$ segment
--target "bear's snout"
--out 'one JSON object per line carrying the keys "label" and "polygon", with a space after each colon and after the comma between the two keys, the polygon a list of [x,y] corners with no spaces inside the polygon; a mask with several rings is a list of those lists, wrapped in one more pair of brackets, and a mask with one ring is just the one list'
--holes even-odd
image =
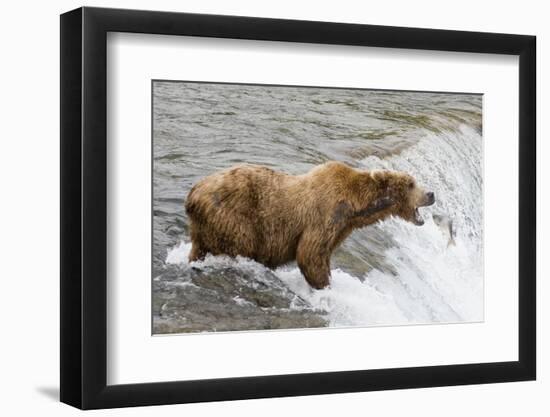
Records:
{"label": "bear's snout", "polygon": [[426,193],[426,206],[429,206],[435,203],[435,197],[434,192],[430,192],[432,191]]}

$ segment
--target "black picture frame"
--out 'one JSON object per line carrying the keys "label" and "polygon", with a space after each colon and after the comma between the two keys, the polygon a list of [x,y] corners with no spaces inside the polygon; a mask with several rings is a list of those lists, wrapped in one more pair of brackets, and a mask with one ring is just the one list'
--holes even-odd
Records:
{"label": "black picture frame", "polygon": [[[79,408],[88,409],[337,393],[532,380],[536,378],[536,93],[536,38],[531,36],[303,21],[227,16],[95,8],[83,7],[61,15],[61,231],[61,353],[61,401]],[[519,57],[519,310],[519,361],[436,366],[265,376],[121,385],[107,385],[107,304],[107,179],[106,42],[108,32],[121,32],[329,44],[515,55]]]}

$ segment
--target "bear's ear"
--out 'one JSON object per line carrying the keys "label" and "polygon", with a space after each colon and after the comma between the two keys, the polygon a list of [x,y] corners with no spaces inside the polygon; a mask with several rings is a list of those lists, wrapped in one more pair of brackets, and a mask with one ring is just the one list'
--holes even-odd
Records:
{"label": "bear's ear", "polygon": [[385,175],[385,172],[381,171],[373,171],[371,175],[371,176],[376,182],[377,188],[380,189],[384,189],[388,187],[389,185],[389,180],[387,175]]}

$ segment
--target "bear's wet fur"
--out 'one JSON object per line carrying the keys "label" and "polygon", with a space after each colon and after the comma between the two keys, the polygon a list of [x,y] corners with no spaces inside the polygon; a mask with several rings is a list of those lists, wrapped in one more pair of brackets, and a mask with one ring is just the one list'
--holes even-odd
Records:
{"label": "bear's wet fur", "polygon": [[308,283],[314,288],[319,289],[329,286],[331,254],[354,229],[367,226],[391,215],[397,216],[421,226],[423,222],[418,213],[417,207],[433,204],[434,198],[433,193],[425,193],[416,183],[413,177],[405,173],[390,171],[362,171],[335,161],[319,165],[304,175],[291,175],[275,171],[266,167],[247,164],[239,165],[203,178],[189,192],[186,202],[186,211],[190,219],[192,247],[188,261],[196,261],[204,258],[206,254],[248,257],[272,269],[295,260]]}

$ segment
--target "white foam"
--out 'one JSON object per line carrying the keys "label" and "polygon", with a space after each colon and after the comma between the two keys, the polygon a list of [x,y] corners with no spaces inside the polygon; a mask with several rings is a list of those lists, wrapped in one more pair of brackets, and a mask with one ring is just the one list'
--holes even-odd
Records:
{"label": "white foam", "polygon": [[192,244],[181,241],[180,244],[168,251],[167,257],[165,262],[168,264],[183,264],[188,262],[188,258],[190,250],[191,250]]}
{"label": "white foam", "polygon": [[277,270],[277,276],[287,284],[289,288],[316,308],[327,312],[331,326],[341,326],[374,325],[396,323],[404,323],[408,320],[397,307],[391,296],[383,294],[370,285],[347,273],[337,269],[331,271],[331,286],[322,290],[314,290],[307,283],[298,268],[282,268]]}

